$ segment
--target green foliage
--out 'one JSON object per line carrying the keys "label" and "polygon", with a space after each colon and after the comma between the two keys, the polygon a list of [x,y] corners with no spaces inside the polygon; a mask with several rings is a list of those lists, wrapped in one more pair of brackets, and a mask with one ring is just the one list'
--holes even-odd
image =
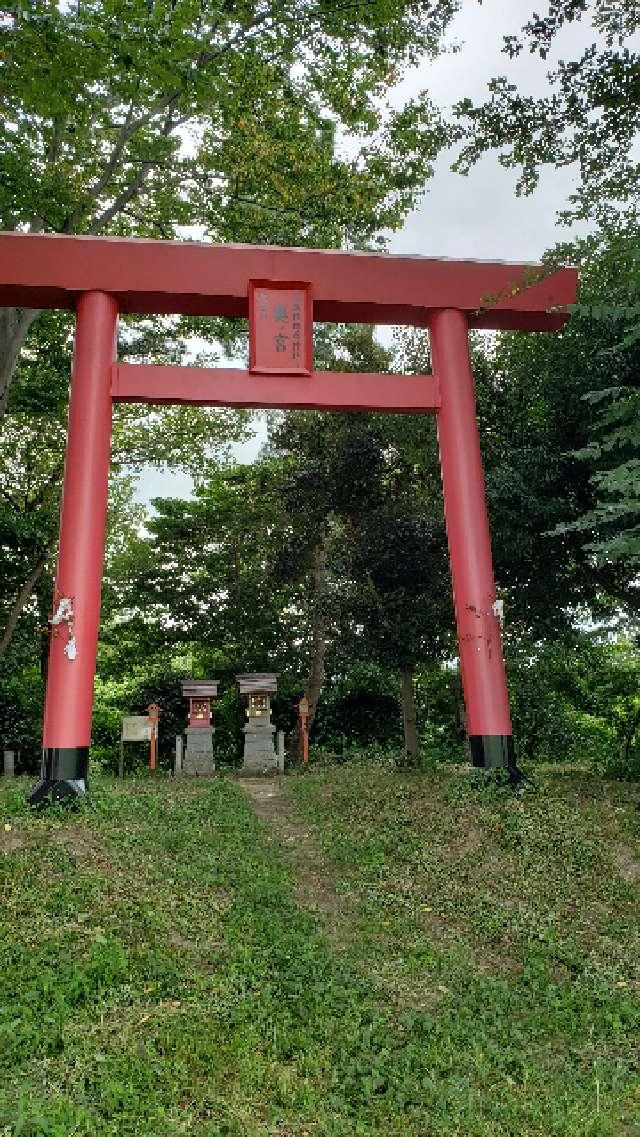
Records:
{"label": "green foliage", "polygon": [[548,15],[533,13],[519,36],[504,37],[503,53],[513,60],[527,50],[545,60],[565,24],[590,18],[599,37],[576,58],[562,59],[546,75],[549,92],[539,98],[525,93],[503,76],[490,80],[488,101],[478,104],[465,97],[455,106],[464,145],[455,167],[464,174],[488,150],[498,150],[501,165],[520,170],[517,193],[531,193],[538,183],[542,166],[577,167],[579,182],[564,216],[615,220],[621,210],[637,219],[639,171],[636,145],[640,131],[640,103],[637,97],[639,61],[635,38],[640,23],[636,0],[554,0],[548,4]]}
{"label": "green foliage", "polygon": [[[150,703],[157,703],[161,709],[158,733],[158,746],[159,770],[173,770],[176,735],[184,732],[185,706],[181,688],[181,679],[187,677],[186,671],[168,667],[156,672],[152,667],[145,667],[142,671],[134,672],[121,681],[96,679],[92,728],[91,762],[113,775],[118,771],[119,745],[122,717],[126,715],[146,715]],[[124,743],[124,767],[126,776],[144,769],[148,766],[149,747],[146,743]]]}
{"label": "green foliage", "polygon": [[401,740],[401,715],[398,697],[398,677],[373,663],[360,663],[351,665],[344,673],[334,675],[324,691],[314,722],[312,738],[318,748],[340,753],[373,741],[383,749],[394,743],[397,747]]}
{"label": "green foliage", "polygon": [[446,544],[442,521],[439,515],[440,500],[431,514],[426,510],[420,515],[411,484],[395,485],[386,501],[366,514],[358,528],[349,561],[348,573],[354,586],[350,612],[351,633],[349,645],[355,656],[373,657],[388,667],[414,666],[416,662],[440,659],[450,644],[452,617],[450,602]]}
{"label": "green foliage", "polygon": [[0,739],[3,749],[13,749],[16,754],[16,771],[35,773],[39,767],[41,752],[42,705],[43,699],[43,681],[38,669],[33,667],[25,667],[2,676],[2,686],[0,692]]}
{"label": "green foliage", "polygon": [[[335,247],[379,241],[381,231],[396,227],[412,204],[448,134],[425,92],[395,111],[384,102],[385,93],[396,83],[399,68],[437,55],[458,0],[428,7],[414,1],[349,4],[348,14],[317,0],[291,6],[281,2],[252,5],[193,4],[188,0],[149,6],[133,0],[55,7],[37,0],[13,7],[1,24],[0,225],[3,229],[172,237],[195,223],[210,239]],[[35,453],[28,522],[15,527],[13,487],[9,487],[11,520],[0,519],[0,544],[9,561],[3,605],[8,620],[21,588],[55,540],[71,342],[69,315],[47,312],[34,323],[19,361],[3,446]],[[149,412],[121,406],[114,415],[113,468],[125,477],[146,463],[171,465],[197,474],[232,441],[242,437],[246,415],[228,411],[176,407]],[[220,322],[165,318],[154,321],[126,318],[122,321],[120,357],[180,363],[192,334],[231,345],[233,338]],[[29,321],[9,312],[0,327],[1,409]],[[111,531],[122,546],[122,515]],[[128,527],[139,524],[129,498]]]}
{"label": "green foliage", "polygon": [[297,582],[275,589],[273,576],[281,546],[290,528],[289,518],[283,510],[280,489],[285,471],[277,459],[251,466],[236,466],[213,471],[208,481],[197,488],[194,500],[156,499],[155,514],[148,522],[149,535],[130,543],[111,578],[115,607],[113,622],[105,639],[109,667],[119,668],[125,658],[133,659],[139,634],[143,632],[149,651],[158,655],[188,651],[196,662],[219,670],[268,670],[269,659],[278,662],[299,623],[293,604]]}
{"label": "green foliage", "polygon": [[640,459],[638,455],[638,425],[640,421],[640,398],[637,390],[629,387],[613,387],[584,397],[595,409],[594,440],[574,454],[577,459],[588,461],[595,469],[591,476],[596,498],[595,506],[575,520],[557,526],[555,532],[561,534],[572,532],[591,534],[597,538],[585,542],[585,549],[594,554],[599,563],[618,562],[634,567],[640,560],[640,526],[637,521],[640,510]]}
{"label": "green foliage", "polygon": [[[333,648],[339,665],[374,659],[384,670],[399,669],[442,654],[451,615],[447,600],[447,560],[433,428],[426,416],[396,416],[373,414],[290,414],[271,431],[270,447],[292,461],[288,495],[306,517],[310,536],[324,524],[329,530],[328,563],[334,586],[328,599],[339,634]],[[346,329],[325,329],[318,348],[322,366],[349,371],[390,371],[395,363],[394,354],[377,345],[371,328],[354,326]]]}
{"label": "green foliage", "polygon": [[637,778],[640,768],[640,700],[638,696],[638,650],[624,638],[617,642],[599,642],[594,635],[573,633],[568,639],[535,644],[522,644],[517,652],[512,650],[509,661],[510,688],[515,739],[520,760],[548,763],[588,763],[594,771],[629,779]]}
{"label": "green foliage", "polygon": [[[587,240],[555,249],[551,262],[578,263],[580,272],[579,302],[562,331],[549,335],[504,334],[488,352],[484,347],[474,353],[480,425],[497,579],[507,602],[507,626],[531,638],[574,621],[576,608],[590,610],[595,619],[611,619],[616,604],[635,607],[632,559],[613,560],[617,544],[624,545],[626,529],[635,523],[634,485],[629,484],[627,496],[615,499],[621,510],[612,509],[602,474],[634,456],[632,408],[626,407],[628,438],[618,446],[610,439],[611,426],[597,434],[597,407],[612,387],[632,387],[638,366],[638,344],[632,334],[638,320],[628,302],[637,286],[637,262],[634,250],[635,235],[600,232]],[[592,555],[599,538],[601,556]]]}
{"label": "green foliage", "polygon": [[[640,262],[637,249],[637,228],[619,226],[615,231],[597,234],[575,247],[575,255],[581,264],[581,281],[579,299],[571,318],[575,334],[583,341],[582,358],[586,423],[581,444],[572,455],[589,479],[591,500],[585,501],[578,516],[564,519],[554,530],[556,535],[578,534],[586,550],[599,565],[616,564],[633,573],[639,554],[638,514],[640,497],[638,471],[638,419],[640,411],[636,386],[640,338]],[[585,366],[587,336],[592,342],[591,361]]]}
{"label": "green foliage", "polygon": [[[401,690],[397,672],[385,670],[375,663],[357,662],[342,670],[330,670],[310,738],[320,759],[328,752],[341,762],[378,760],[405,765],[406,759],[402,736]],[[459,716],[462,695],[457,670],[432,664],[418,666],[415,677],[415,695],[421,751],[421,765],[468,761],[468,754]]]}
{"label": "green foliage", "polygon": [[[184,0],[147,5],[135,0],[57,7],[35,0],[14,7],[2,26],[0,209],[1,227],[171,237],[182,224],[200,224],[214,239],[291,244],[339,245],[355,235],[361,240],[397,223],[411,204],[447,136],[439,116],[424,93],[396,112],[383,112],[383,100],[400,68],[437,55],[448,24],[458,5],[452,0],[425,8],[419,3],[358,2],[343,10],[318,0],[300,0],[294,12],[283,0],[256,4],[194,4]],[[333,139],[338,127],[352,142],[350,157],[343,156]]]}
{"label": "green foliage", "polygon": [[[246,415],[204,409],[119,407],[115,417],[110,520],[93,753],[97,762],[114,769],[119,718],[157,700],[163,704],[163,762],[185,720],[178,680],[188,673],[221,677],[218,750],[233,762],[241,726],[234,674],[258,667],[280,671],[279,725],[292,726],[294,703],[314,662],[327,673],[326,700],[315,735],[336,750],[376,743],[392,747],[398,732],[396,674],[415,671],[421,740],[430,761],[461,757],[457,678],[443,666],[455,650],[433,424],[426,416],[298,415],[271,418],[269,450],[253,468],[217,465],[246,428]],[[425,94],[394,112],[384,100],[405,67],[437,54],[457,3],[359,2],[343,7],[314,1],[195,6],[188,0],[148,7],[134,0],[57,7],[37,2],[20,5],[2,24],[0,222],[10,229],[173,236],[195,223],[208,238],[351,247],[374,243],[405,216],[448,134]],[[638,560],[638,266],[636,229],[622,217],[588,239],[549,256],[581,263],[581,298],[568,326],[556,337],[509,335],[474,345],[474,360],[498,582],[504,597],[518,743],[531,760],[587,759],[595,766],[628,774],[636,768],[634,658],[613,662],[604,649],[588,657],[606,697],[595,703],[581,669],[588,654],[581,640],[553,643],[579,619],[612,618],[637,606],[634,577]],[[533,188],[540,165],[581,160],[582,183],[573,204],[580,214],[602,217],[612,201],[635,209],[637,102],[632,96],[637,60],[625,42],[638,23],[634,5],[581,1],[550,4],[505,50],[516,58],[526,44],[544,58],[564,24],[591,14],[605,42],[554,72],[549,100],[527,99],[498,79],[484,108],[461,102],[457,111],[469,128],[461,168],[492,146],[523,171],[521,190]],[[50,606],[71,346],[70,316],[47,312],[34,323],[19,362],[0,442],[0,610],[8,627],[25,581],[35,578],[2,672],[1,728],[34,764],[43,654],[40,633]],[[122,319],[120,357],[182,363],[198,335],[202,360],[245,348],[246,326],[190,319]],[[317,328],[316,366],[343,370],[428,370],[429,348],[423,333],[403,337],[392,354],[376,343],[370,328]],[[158,501],[148,522],[133,499],[133,474],[148,462],[186,470],[198,479],[194,502]],[[327,557],[318,588],[318,549]]]}
{"label": "green foliage", "polygon": [[[5,664],[13,674],[23,661],[29,669],[40,656],[39,628],[45,627],[50,611],[66,434],[66,417],[72,346],[70,317],[65,313],[47,312],[32,326],[16,374],[8,413],[0,423],[0,614],[4,634],[1,654],[10,649]],[[112,565],[115,572],[129,543],[134,545],[146,511],[133,497],[136,486],[135,472],[147,463],[192,471],[201,470],[203,450],[210,458],[223,456],[230,440],[243,438],[247,415],[238,412],[164,407],[150,414],[147,408],[127,407],[115,408],[106,556],[107,581]],[[153,349],[159,356],[170,332],[132,335],[130,329],[124,336],[124,358],[137,358]],[[19,601],[22,605],[15,636],[10,634],[9,622]],[[184,357],[185,344],[173,346],[178,358]],[[31,581],[31,586],[20,602],[22,589]]]}
{"label": "green foliage", "polygon": [[[351,767],[383,766],[393,768],[401,768],[407,766],[407,753],[401,742],[370,740],[360,743],[349,741],[347,737],[337,735],[333,740],[334,745],[310,745],[310,762],[311,766],[327,769],[348,764]],[[329,699],[332,694],[329,689]]]}
{"label": "green foliage", "polygon": [[459,670],[448,661],[444,665],[431,663],[417,668],[415,683],[422,754],[425,763],[466,763],[469,759],[463,713],[463,698]]}
{"label": "green foliage", "polygon": [[[253,466],[206,467],[201,471],[194,501],[156,500],[154,517],[148,521],[149,536],[133,534],[122,554],[110,563],[100,673],[105,677],[135,666],[142,642],[150,669],[175,656],[187,653],[197,674],[213,673],[231,687],[237,671],[261,669],[280,672],[282,726],[291,726],[291,702],[300,695],[317,640],[314,622],[321,607],[328,669],[338,677],[357,661],[377,660],[387,674],[422,658],[437,658],[447,640],[450,611],[442,598],[443,584],[448,592],[440,499],[414,459],[427,426],[420,419],[399,423],[379,415],[295,414],[274,418],[267,453]],[[347,331],[323,328],[318,346],[321,363],[347,369],[389,367],[390,357],[375,341],[369,328],[355,327]],[[364,721],[347,726],[344,711],[335,710],[327,721],[328,737],[363,738]],[[386,737],[397,730],[395,678],[390,680],[393,691],[375,717]],[[321,599],[314,594],[314,554],[320,540],[326,541],[327,571]],[[232,747],[231,732],[239,724],[221,707],[225,753]]]}

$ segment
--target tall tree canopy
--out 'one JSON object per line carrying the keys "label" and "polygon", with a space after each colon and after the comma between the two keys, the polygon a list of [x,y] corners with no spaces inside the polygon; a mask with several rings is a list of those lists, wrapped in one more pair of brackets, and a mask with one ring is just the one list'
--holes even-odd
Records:
{"label": "tall tree canopy", "polygon": [[[12,389],[9,413],[0,420],[0,644],[0,659],[11,643],[17,622],[51,561],[57,541],[58,516],[66,440],[66,410],[72,350],[72,320],[67,313],[48,311],[31,327],[28,342],[20,357]],[[109,516],[110,536],[121,544],[126,536],[139,519],[130,499],[133,488],[132,474],[147,464],[177,468],[193,473],[201,468],[206,455],[222,458],[230,442],[243,437],[247,416],[245,412],[201,408],[171,407],[155,411],[143,406],[122,406],[114,408]],[[165,329],[153,329],[143,322],[123,329],[120,355],[124,358],[139,358],[153,351],[155,358],[171,360],[174,356]],[[39,618],[42,625],[46,620],[47,598]]]}
{"label": "tall tree canopy", "polygon": [[[426,94],[392,112],[383,98],[402,67],[436,55],[459,0],[352,0],[348,3],[300,0],[293,5],[283,0],[162,0],[151,4],[138,0],[53,4],[45,0],[25,0],[0,24],[0,228],[69,233],[107,233],[170,238],[183,226],[196,226],[213,240],[335,246],[365,243],[398,224],[431,171],[432,160],[446,141],[445,127]],[[0,310],[0,407],[4,407],[15,362],[34,313]]]}
{"label": "tall tree canopy", "polygon": [[582,349],[583,412],[585,427],[574,457],[590,481],[590,500],[578,517],[566,519],[557,532],[574,537],[578,534],[592,560],[603,566],[615,564],[620,575],[634,579],[640,559],[640,395],[638,379],[640,356],[640,233],[637,227],[629,226],[612,234],[595,234],[576,248],[576,255],[582,262],[580,300],[570,322],[571,331],[577,339],[589,337],[592,351]]}
{"label": "tall tree canopy", "polygon": [[595,41],[574,58],[559,61],[547,74],[548,92],[540,98],[529,94],[502,75],[489,83],[489,98],[480,105],[465,97],[456,106],[465,142],[456,167],[465,172],[488,150],[498,150],[500,163],[519,170],[518,192],[529,193],[536,187],[542,166],[576,166],[579,184],[569,203],[568,215],[610,220],[620,208],[637,215],[639,205],[640,165],[636,146],[640,132],[640,55],[633,37],[640,27],[640,9],[636,0],[549,0],[546,13],[534,12],[519,36],[505,36],[503,52],[513,60],[527,50],[545,60],[554,48],[561,29],[574,21],[592,22]]}

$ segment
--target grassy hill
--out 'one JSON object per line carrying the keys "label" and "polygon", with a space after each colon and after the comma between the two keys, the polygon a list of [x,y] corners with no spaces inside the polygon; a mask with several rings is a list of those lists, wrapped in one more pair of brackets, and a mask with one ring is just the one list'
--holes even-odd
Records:
{"label": "grassy hill", "polygon": [[0,786],[0,867],[3,899],[0,1013],[0,1133],[5,1137],[130,1137],[215,1137],[378,1137],[620,1137],[640,1133],[640,1084],[636,1073],[640,1024],[640,876],[638,787],[603,782],[572,771],[545,772],[521,799],[456,772],[420,775],[355,765],[287,777],[283,788],[265,784],[244,788],[229,778],[195,781],[95,782],[91,802],[78,813],[26,811],[20,781]]}

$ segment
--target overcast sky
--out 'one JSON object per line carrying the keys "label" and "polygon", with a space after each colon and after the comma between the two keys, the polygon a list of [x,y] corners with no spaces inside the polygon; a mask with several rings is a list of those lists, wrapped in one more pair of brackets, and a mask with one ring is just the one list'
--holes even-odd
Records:
{"label": "overcast sky", "polygon": [[[528,198],[515,197],[516,172],[503,169],[494,155],[486,156],[466,178],[450,172],[451,153],[438,159],[434,178],[428,183],[423,199],[399,232],[390,237],[389,252],[460,258],[518,261],[535,261],[556,241],[567,238],[567,230],[556,228],[555,215],[565,204],[573,185],[570,171],[545,169],[538,190]],[[546,74],[558,58],[574,58],[597,37],[587,19],[567,27],[558,35],[553,54],[544,62],[526,52],[513,62],[501,52],[502,36],[517,33],[536,7],[534,0],[482,0],[463,0],[461,10],[452,25],[449,40],[460,44],[460,52],[450,52],[406,75],[395,91],[391,102],[398,106],[426,86],[436,105],[446,108],[465,95],[479,101],[485,95],[487,82],[494,76],[504,74],[513,79],[521,92],[541,95],[547,90]],[[139,495],[144,500],[154,496],[188,496],[192,484],[186,476],[149,469],[141,477]],[[259,426],[255,441],[236,448],[235,453],[240,461],[252,461],[264,438],[264,429]],[[540,9],[547,6],[539,0]]]}
{"label": "overcast sky", "polygon": [[[516,198],[517,172],[503,169],[495,155],[486,156],[466,178],[450,171],[451,154],[445,154],[437,161],[435,175],[427,187],[424,199],[390,243],[390,252],[466,258],[519,261],[537,260],[556,240],[566,238],[566,231],[555,228],[555,213],[564,205],[573,186],[570,170],[545,169],[539,189],[530,197]],[[479,102],[486,96],[487,83],[492,77],[503,74],[514,80],[522,94],[543,95],[548,88],[546,73],[559,58],[574,58],[597,37],[588,19],[565,27],[558,36],[553,52],[545,62],[525,51],[514,62],[501,52],[504,35],[517,34],[536,6],[533,0],[484,0],[481,7],[476,0],[463,0],[462,9],[452,26],[451,39],[461,44],[459,53],[449,53],[407,75],[396,91],[394,100],[398,105],[427,86],[436,105],[446,108],[465,95]]]}

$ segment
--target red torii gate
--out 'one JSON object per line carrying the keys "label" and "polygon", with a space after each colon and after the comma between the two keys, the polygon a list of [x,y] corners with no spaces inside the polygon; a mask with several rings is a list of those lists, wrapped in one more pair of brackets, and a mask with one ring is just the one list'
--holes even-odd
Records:
{"label": "red torii gate", "polygon": [[[436,413],[448,541],[467,724],[473,764],[486,768],[503,767],[515,775],[512,731],[496,601],[473,381],[468,352],[468,328],[550,331],[561,327],[576,296],[577,274],[572,268],[554,271],[538,266],[255,246],[225,246],[112,238],[0,233],[0,306],[76,309],[76,329],[53,619],[62,634],[52,635],[45,706],[41,779],[28,797],[33,804],[49,795],[59,798],[81,794],[86,788],[100,603],[113,401],[331,410]],[[118,312],[250,317],[251,363],[249,371],[121,364],[115,357]],[[430,328],[433,376],[315,373],[308,353],[312,321],[404,324]],[[276,307],[274,297],[285,297],[296,304],[296,325],[277,323],[289,314],[284,302]]]}

